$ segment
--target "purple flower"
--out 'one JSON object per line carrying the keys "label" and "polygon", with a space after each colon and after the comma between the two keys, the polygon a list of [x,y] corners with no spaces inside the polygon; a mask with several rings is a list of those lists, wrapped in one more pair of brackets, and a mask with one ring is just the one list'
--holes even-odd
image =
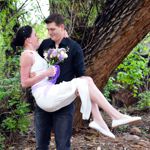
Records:
{"label": "purple flower", "polygon": [[47,59],[50,60],[50,56],[53,50],[54,49],[50,49],[49,48],[48,53]]}
{"label": "purple flower", "polygon": [[56,57],[57,55],[57,51],[58,50],[54,49],[51,54],[52,54],[53,57]]}
{"label": "purple flower", "polygon": [[61,61],[64,59],[63,55],[60,54],[58,58],[60,62]]}

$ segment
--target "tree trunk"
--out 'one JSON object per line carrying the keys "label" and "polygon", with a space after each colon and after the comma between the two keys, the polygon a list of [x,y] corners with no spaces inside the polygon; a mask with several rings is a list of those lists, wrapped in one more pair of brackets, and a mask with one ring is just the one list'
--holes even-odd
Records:
{"label": "tree trunk", "polygon": [[[85,36],[86,38],[84,43],[86,43],[84,51],[85,57],[85,61],[87,69],[86,70],[86,74],[92,77],[98,88],[102,89],[108,80],[112,73],[116,68],[131,51],[145,36],[150,30],[150,1],[148,0],[107,0],[106,6],[104,10],[100,16],[98,16],[92,31]],[[79,110],[80,103],[81,102],[77,101],[77,110],[75,114],[75,118],[74,125],[76,127],[81,127],[81,116]]]}

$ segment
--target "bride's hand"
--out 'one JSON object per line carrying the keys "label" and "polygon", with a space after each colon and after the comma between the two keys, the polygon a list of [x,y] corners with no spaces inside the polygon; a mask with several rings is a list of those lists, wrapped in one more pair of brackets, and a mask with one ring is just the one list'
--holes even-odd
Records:
{"label": "bride's hand", "polygon": [[76,97],[77,96],[79,96],[79,93],[77,89],[75,92]]}
{"label": "bride's hand", "polygon": [[30,78],[32,78],[36,76],[36,74],[37,73],[33,72],[31,73],[30,74]]}
{"label": "bride's hand", "polygon": [[45,73],[46,77],[53,77],[56,73],[56,68],[57,67],[53,66],[49,68],[48,69]]}

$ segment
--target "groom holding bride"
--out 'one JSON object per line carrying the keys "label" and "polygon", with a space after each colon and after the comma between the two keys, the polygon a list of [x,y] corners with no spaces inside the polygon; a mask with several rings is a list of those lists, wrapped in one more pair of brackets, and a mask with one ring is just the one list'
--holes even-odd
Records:
{"label": "groom holding bride", "polygon": [[[69,81],[73,79],[75,77],[79,77],[84,75],[85,68],[84,63],[83,53],[81,48],[79,44],[72,40],[72,39],[64,37],[64,32],[62,32],[62,28],[64,28],[64,20],[62,16],[58,14],[51,14],[45,21],[50,38],[43,41],[38,50],[39,54],[43,57],[44,57],[44,51],[49,49],[50,48],[63,48],[68,49],[68,58],[64,62],[59,64],[61,72],[59,77],[57,80],[56,84],[61,82],[64,81]],[[55,112],[48,112],[44,111],[37,106],[35,117],[36,137],[38,137],[37,144],[39,148],[39,150],[46,150],[50,140],[50,134],[53,125],[54,131],[57,150],[69,150],[71,145],[70,146],[70,141],[72,134],[72,126],[74,113],[75,109],[74,102],[67,106]],[[41,120],[42,124],[38,124],[39,120]],[[47,147],[42,147],[40,146],[44,145]]]}
{"label": "groom holding bride", "polygon": [[[14,44],[17,46],[23,46],[24,50],[21,55],[20,62],[21,79],[21,83],[23,87],[32,87],[32,93],[35,98],[36,104],[35,116],[35,120],[36,142],[37,150],[48,150],[50,141],[50,134],[53,128],[54,131],[56,146],[57,150],[70,150],[71,146],[70,142],[72,134],[72,126],[74,110],[74,106],[73,101],[75,100],[77,92],[81,99],[82,104],[81,109],[83,119],[89,119],[90,113],[92,113],[93,120],[88,126],[95,129],[104,135],[115,139],[115,135],[112,133],[103,119],[99,110],[100,106],[111,117],[112,121],[112,126],[113,128],[121,125],[141,120],[141,117],[132,117],[123,114],[118,111],[107,101],[103,95],[96,86],[94,82],[91,77],[84,76],[84,70],[85,72],[83,53],[78,43],[69,38],[65,38],[64,21],[63,17],[59,14],[51,14],[45,21],[50,38],[43,41],[38,50],[39,54],[35,51],[37,50],[39,44],[38,39],[35,32],[31,26],[25,26],[20,28],[16,34],[16,38],[14,40]],[[54,49],[55,48],[59,49],[60,48],[68,49],[67,52],[67,57],[64,61],[59,63],[60,73],[55,85],[54,83],[52,86],[48,80],[49,76],[54,77],[57,71],[55,67],[48,68],[48,65],[44,58],[44,52],[50,48]],[[31,76],[33,72],[36,76]]]}
{"label": "groom holding bride", "polygon": [[[53,14],[49,16],[48,17],[45,21],[50,39],[47,39],[43,41],[38,50],[39,54],[43,57],[43,55],[44,51],[50,48],[69,48],[68,59],[62,63],[60,63],[60,67],[61,73],[57,81],[57,83],[59,83],[63,81],[69,81],[73,79],[75,77],[80,77],[85,75],[85,71],[84,60],[83,52],[79,44],[71,39],[67,37],[64,37],[64,33],[62,31],[62,27],[64,30],[64,21],[63,17],[59,14]],[[71,104],[55,112],[49,113],[50,112],[45,112],[39,108],[38,107],[39,112],[41,111],[43,112],[40,118],[38,114],[38,118],[36,122],[41,118],[41,120],[45,121],[45,125],[44,129],[45,133],[40,131],[41,126],[37,126],[39,124],[37,123],[36,124],[37,134],[37,136],[41,134],[41,138],[38,139],[43,141],[44,142],[49,141],[49,137],[45,138],[45,140],[42,139],[43,135],[48,132],[51,131],[52,127],[50,126],[51,122],[53,125],[57,150],[70,150],[70,141],[72,134],[72,126],[74,110],[74,105],[72,102]],[[127,121],[121,120],[121,122],[117,122],[117,118],[121,118],[122,115],[114,109],[114,111],[112,107],[109,113],[109,111],[108,112],[113,119],[113,117],[115,118],[111,125],[114,127],[132,121],[132,119]],[[95,105],[91,106],[93,107],[94,111],[92,112],[94,116],[100,117],[101,124],[107,129],[107,126],[104,121],[101,115],[100,115],[98,107]],[[89,124],[90,127],[95,129],[99,131],[99,128],[95,122],[94,121]],[[107,135],[107,133],[105,134],[105,130],[100,130],[101,134]],[[138,120],[141,118],[135,117],[133,120]],[[114,116],[111,114],[116,113]],[[95,115],[99,113],[99,116]],[[105,109],[107,110],[109,107]],[[105,103],[104,106],[105,108]]]}

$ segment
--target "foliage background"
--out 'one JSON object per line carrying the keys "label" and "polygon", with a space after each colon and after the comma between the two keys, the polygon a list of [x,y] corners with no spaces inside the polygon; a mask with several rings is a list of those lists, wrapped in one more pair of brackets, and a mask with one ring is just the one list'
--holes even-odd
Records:
{"label": "foliage background", "polygon": [[[19,57],[22,50],[21,48],[13,49],[11,46],[11,42],[13,38],[14,34],[20,26],[28,24],[32,25],[35,29],[39,36],[41,40],[47,37],[47,32],[44,23],[43,24],[44,16],[39,5],[38,1],[30,0],[9,0],[5,1],[0,1],[0,32],[1,30],[0,39],[0,105],[0,149],[4,149],[8,143],[12,143],[21,135],[27,132],[30,124],[30,120],[27,116],[30,111],[29,106],[26,102],[26,96],[22,89],[20,85],[19,62]],[[148,34],[143,41],[136,46],[126,59],[118,67],[113,73],[104,89],[104,93],[107,98],[111,101],[111,91],[117,91],[121,89],[128,89],[139,101],[137,107],[142,110],[145,107],[150,106],[150,94],[149,90],[150,86],[150,78],[149,80],[150,72],[150,34]],[[84,38],[84,34],[79,33],[76,29],[79,27],[88,27],[92,26],[98,14],[100,14],[105,4],[105,0],[87,1],[74,0],[72,1],[66,0],[56,1],[48,0],[49,9],[49,13],[58,12],[62,14],[66,17],[66,27],[70,36],[75,37],[82,40]],[[25,9],[28,5],[32,6],[29,11]]]}

